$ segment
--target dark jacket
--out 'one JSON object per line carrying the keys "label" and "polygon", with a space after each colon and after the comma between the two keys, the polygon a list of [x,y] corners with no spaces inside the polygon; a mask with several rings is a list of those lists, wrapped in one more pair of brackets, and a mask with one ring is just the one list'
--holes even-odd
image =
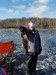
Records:
{"label": "dark jacket", "polygon": [[[31,52],[38,52],[36,53],[40,54],[42,50],[41,44],[41,41],[39,33],[37,30],[35,30],[31,32],[28,31],[27,28],[23,27],[18,28],[20,29],[23,40],[23,44],[26,51],[26,53]],[[25,35],[26,34],[28,38],[28,42],[24,40],[26,39],[23,38],[23,35]]]}
{"label": "dark jacket", "polygon": [[41,41],[39,33],[37,30],[36,30],[32,32],[28,32],[28,47],[29,45],[28,50],[30,52],[38,52],[36,53],[40,54],[42,50],[41,44]]}

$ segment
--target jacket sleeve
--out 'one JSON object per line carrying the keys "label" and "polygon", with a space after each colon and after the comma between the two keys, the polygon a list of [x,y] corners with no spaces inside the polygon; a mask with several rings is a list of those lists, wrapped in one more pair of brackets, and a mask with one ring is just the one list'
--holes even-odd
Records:
{"label": "jacket sleeve", "polygon": [[40,54],[42,50],[41,41],[40,35],[38,31],[39,39],[39,54]]}
{"label": "jacket sleeve", "polygon": [[39,56],[40,53],[41,55],[42,48],[41,44],[41,40],[39,32],[37,31],[35,38],[35,50],[37,50]]}

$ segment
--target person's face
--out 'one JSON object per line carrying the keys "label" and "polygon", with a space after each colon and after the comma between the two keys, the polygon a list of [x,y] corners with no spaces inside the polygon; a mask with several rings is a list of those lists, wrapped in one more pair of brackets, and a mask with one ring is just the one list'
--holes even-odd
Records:
{"label": "person's face", "polygon": [[32,26],[29,26],[29,30],[32,31],[36,28]]}

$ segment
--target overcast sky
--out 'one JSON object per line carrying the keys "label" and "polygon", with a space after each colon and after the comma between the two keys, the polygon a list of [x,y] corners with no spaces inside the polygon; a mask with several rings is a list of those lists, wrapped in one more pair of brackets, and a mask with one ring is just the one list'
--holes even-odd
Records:
{"label": "overcast sky", "polygon": [[39,18],[37,17],[42,18],[46,17],[51,18],[56,18],[56,0],[1,0],[0,3],[0,19],[12,18],[16,18],[29,17],[36,17]]}

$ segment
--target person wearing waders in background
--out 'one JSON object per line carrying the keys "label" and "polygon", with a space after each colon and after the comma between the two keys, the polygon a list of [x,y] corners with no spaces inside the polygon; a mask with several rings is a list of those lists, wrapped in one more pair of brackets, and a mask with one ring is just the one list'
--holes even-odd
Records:
{"label": "person wearing waders in background", "polygon": [[[40,39],[39,31],[37,31],[34,23],[30,21],[27,26],[28,36],[25,34],[21,36],[23,37],[24,40],[26,40],[24,41],[25,42],[25,46],[27,45],[27,47],[25,47],[26,48],[26,58],[27,58],[27,74],[26,75],[36,75],[36,63],[37,63],[37,59],[39,54],[41,54],[41,51],[42,51],[42,47],[41,47],[41,39]],[[28,45],[27,44],[28,44]]]}

